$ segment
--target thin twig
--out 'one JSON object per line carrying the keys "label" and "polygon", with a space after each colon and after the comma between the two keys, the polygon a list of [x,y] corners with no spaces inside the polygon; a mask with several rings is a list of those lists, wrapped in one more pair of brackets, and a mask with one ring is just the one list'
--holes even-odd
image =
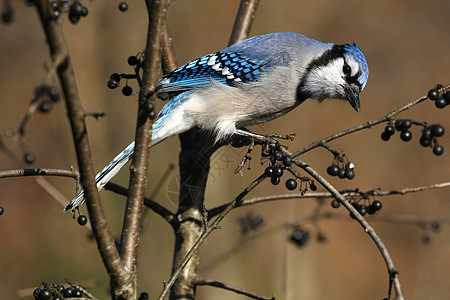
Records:
{"label": "thin twig", "polygon": [[[319,182],[337,199],[341,202],[344,206],[355,218],[360,224],[363,228],[366,233],[368,233],[380,251],[385,261],[387,267],[390,280],[394,285],[395,290],[398,300],[403,300],[404,298],[401,288],[400,282],[398,278],[398,273],[396,269],[392,259],[387,248],[383,242],[372,227],[359,213],[339,191],[324,178],[307,164],[298,157],[294,159],[294,163],[305,171]],[[389,289],[390,292],[390,286]]]}
{"label": "thin twig", "polygon": [[[159,215],[171,224],[177,221],[172,212],[166,208],[150,198],[144,197],[144,205]],[[109,190],[116,193],[124,196],[128,196],[129,192],[130,191],[126,188],[112,182],[108,182],[105,186],[105,190]]]}
{"label": "thin twig", "polygon": [[80,175],[78,171],[69,169],[70,170],[60,169],[33,168],[35,169],[20,169],[12,170],[0,171],[0,178],[14,177],[31,176],[50,176],[69,177],[75,179],[78,183]]}
{"label": "thin twig", "polygon": [[[450,187],[450,181],[426,186],[413,187],[411,188],[408,187],[400,189],[386,190],[372,190],[365,192],[358,190],[345,190],[339,192],[345,197],[360,194],[369,194],[375,197],[380,197],[392,195],[404,195],[410,193],[425,191],[434,189]],[[300,193],[292,193],[272,195],[262,196],[245,199],[240,203],[238,207],[252,205],[259,203],[279,200],[302,199],[302,200],[316,198],[336,198],[333,194],[323,191],[325,192],[308,192],[303,195]],[[208,211],[209,219],[215,216],[223,210],[227,205],[222,205],[211,209]]]}
{"label": "thin twig", "polygon": [[198,278],[197,277],[194,281],[195,286],[196,285],[207,285],[232,291],[238,294],[244,295],[248,297],[253,299],[264,300],[273,300],[276,298],[274,297],[268,297],[262,296],[252,292],[227,284],[218,281],[206,279]]}
{"label": "thin twig", "polygon": [[312,143],[307,146],[300,149],[292,154],[293,159],[294,158],[317,147],[322,146],[327,143],[331,141],[352,133],[356,132],[363,129],[368,129],[378,124],[385,122],[394,120],[398,114],[422,102],[427,99],[427,96],[423,96],[418,99],[404,105],[403,105],[387,114],[381,117],[376,119],[353,127],[327,137],[318,141]]}

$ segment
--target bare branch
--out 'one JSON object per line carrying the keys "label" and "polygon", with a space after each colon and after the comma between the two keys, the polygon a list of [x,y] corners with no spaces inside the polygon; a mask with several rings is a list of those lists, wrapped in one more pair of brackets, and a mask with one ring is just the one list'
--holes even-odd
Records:
{"label": "bare branch", "polygon": [[233,286],[217,281],[213,280],[198,278],[197,277],[194,281],[195,286],[196,285],[207,285],[232,291],[238,294],[241,294],[253,299],[264,300],[273,300],[276,298],[274,297],[268,297],[262,296],[252,292]]}
{"label": "bare branch", "polygon": [[[170,1],[166,0],[155,1],[147,0],[146,3],[149,17],[148,32],[143,69],[142,86],[140,87],[136,134],[135,137],[135,150],[132,163],[130,168],[131,172],[130,177],[130,190],[128,195],[121,240],[120,254],[123,261],[123,266],[133,274],[132,286],[128,286],[128,293],[137,294],[135,274],[140,231],[141,219],[142,215],[150,149],[153,120],[148,117],[148,113],[144,108],[145,104],[149,101],[154,103],[156,97],[155,92],[161,64],[163,34],[165,26],[167,13]],[[115,286],[115,293],[120,295],[126,293],[123,286]]]}
{"label": "bare branch", "polygon": [[259,4],[259,0],[241,0],[240,6],[237,14],[231,36],[228,45],[231,45],[244,39],[248,37],[250,32],[254,17]]}
{"label": "bare branch", "polygon": [[126,281],[128,275],[123,267],[118,253],[114,244],[114,240],[108,228],[97,188],[95,182],[95,174],[85,120],[84,121],[85,113],[81,104],[75,77],[69,53],[62,30],[61,24],[50,15],[48,1],[43,0],[35,1],[39,13],[40,19],[44,29],[52,60],[51,72],[55,70],[60,81],[65,99],[77,156],[81,178],[81,183],[85,192],[89,214],[93,230],[103,262],[112,280],[119,281]]}
{"label": "bare branch", "polygon": [[36,168],[34,169],[20,169],[12,170],[0,171],[0,178],[16,177],[29,176],[51,176],[68,177],[72,178],[76,180],[78,185],[80,175],[77,170],[52,169]]}

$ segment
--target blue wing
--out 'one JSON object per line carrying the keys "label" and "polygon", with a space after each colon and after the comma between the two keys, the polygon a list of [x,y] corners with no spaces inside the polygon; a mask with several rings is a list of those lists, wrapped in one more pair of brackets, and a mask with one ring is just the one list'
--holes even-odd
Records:
{"label": "blue wing", "polygon": [[229,85],[239,82],[247,83],[258,79],[266,68],[266,63],[258,60],[247,59],[235,52],[226,52],[220,51],[215,53],[207,55],[192,61],[168,74],[163,77],[159,82],[160,88],[160,92],[182,92],[193,88],[206,86],[211,84],[213,80]]}

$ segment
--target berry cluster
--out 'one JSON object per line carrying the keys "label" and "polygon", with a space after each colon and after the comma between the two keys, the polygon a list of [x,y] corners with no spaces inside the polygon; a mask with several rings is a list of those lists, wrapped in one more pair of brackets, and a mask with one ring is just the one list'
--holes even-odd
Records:
{"label": "berry cluster", "polygon": [[241,227],[241,231],[244,233],[248,233],[249,231],[253,231],[259,229],[264,223],[264,218],[261,216],[246,215],[239,218],[239,223]]}
{"label": "berry cluster", "polygon": [[[287,170],[293,174],[295,178],[286,179],[285,186],[290,191],[296,190],[298,186],[297,179],[300,180],[300,190],[303,194],[307,191],[308,187],[313,191],[317,191],[317,188],[313,181],[307,177],[302,177],[297,174],[291,167],[293,160],[291,156],[285,154],[282,149],[280,145],[269,145],[267,149],[263,147],[261,156],[270,160],[270,166],[266,168],[264,173],[266,176],[271,178],[271,182],[273,185],[277,185],[281,182],[281,178],[285,172],[282,170]],[[306,182],[306,186],[302,185]]]}
{"label": "berry cluster", "polygon": [[347,157],[344,155],[335,155],[332,163],[327,169],[327,171],[328,175],[332,176],[336,176],[342,179],[346,178],[352,180],[355,176],[354,165],[352,162],[348,161]]}
{"label": "berry cluster", "polygon": [[422,135],[420,139],[420,144],[424,147],[432,147],[434,155],[441,156],[444,150],[443,146],[438,144],[437,137],[441,137],[445,132],[444,128],[439,124],[435,124],[430,126],[426,126],[422,131]]}
{"label": "berry cluster", "polygon": [[43,286],[35,289],[33,292],[33,296],[35,300],[47,300],[51,299],[54,300],[58,300],[70,298],[82,298],[85,296],[83,290],[75,286],[70,285],[69,287],[64,287],[64,285],[54,284],[48,285],[50,284],[42,283]]}
{"label": "berry cluster", "polygon": [[38,108],[39,112],[44,113],[45,113],[49,112],[52,108],[52,103],[57,102],[58,102],[60,98],[59,90],[56,86],[40,85],[42,86],[38,86],[35,90],[35,98],[31,101],[34,102],[39,101],[39,105]]}
{"label": "berry cluster", "polygon": [[429,126],[425,123],[420,122],[408,119],[397,119],[394,125],[391,123],[387,124],[381,136],[381,140],[387,141],[393,136],[396,131],[401,131],[400,137],[403,141],[407,142],[412,139],[412,134],[410,129],[412,125],[416,125],[423,126],[422,135],[419,141],[423,147],[432,147],[434,154],[439,156],[443,153],[444,149],[441,145],[438,144],[437,137],[441,137],[445,133],[445,129],[439,124],[435,124]]}
{"label": "berry cluster", "polygon": [[[370,204],[370,200],[363,198],[358,200],[355,200],[351,199],[351,205],[363,216],[367,214],[372,215],[374,214],[382,208],[382,202],[378,200],[373,200]],[[331,202],[331,206],[334,208],[339,208],[341,204],[340,203],[337,199],[333,199]],[[363,199],[364,203],[362,204],[358,203]],[[368,206],[365,202],[369,201],[369,202]],[[351,217],[355,217],[351,214],[350,215]]]}
{"label": "berry cluster", "polygon": [[439,90],[441,86],[440,85],[430,90],[427,95],[430,100],[435,101],[435,106],[440,109],[444,108],[448,105],[450,105],[450,91],[444,91],[440,96]]}
{"label": "berry cluster", "polygon": [[[107,84],[107,85],[110,89],[114,89],[118,87],[121,79],[123,78],[128,79],[137,79],[139,82],[140,80],[137,75],[139,71],[141,68],[141,61],[135,56],[130,56],[127,61],[129,65],[134,67],[135,69],[136,74],[122,74],[115,73],[111,74],[110,78]],[[122,88],[122,94],[126,96],[129,96],[133,94],[133,89],[129,86],[128,85],[128,81],[127,79],[125,87]]]}
{"label": "berry cluster", "polygon": [[59,1],[54,1],[50,2],[51,15],[54,19],[58,19],[62,12],[69,12],[69,21],[73,24],[77,24],[81,17],[86,17],[88,14],[88,9],[82,4],[78,1],[66,1],[63,0]]}

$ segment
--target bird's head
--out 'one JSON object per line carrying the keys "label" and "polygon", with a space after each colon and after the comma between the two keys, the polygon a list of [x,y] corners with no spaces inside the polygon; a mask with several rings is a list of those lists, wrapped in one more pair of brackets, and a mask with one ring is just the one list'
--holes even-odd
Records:
{"label": "bird's head", "polygon": [[336,45],[333,46],[311,62],[308,66],[305,74],[298,87],[298,97],[308,98],[312,98],[317,101],[321,101],[328,98],[340,99],[347,100],[354,109],[359,113],[360,107],[359,95],[367,83],[369,72],[368,66],[365,58],[359,47],[354,44]]}

